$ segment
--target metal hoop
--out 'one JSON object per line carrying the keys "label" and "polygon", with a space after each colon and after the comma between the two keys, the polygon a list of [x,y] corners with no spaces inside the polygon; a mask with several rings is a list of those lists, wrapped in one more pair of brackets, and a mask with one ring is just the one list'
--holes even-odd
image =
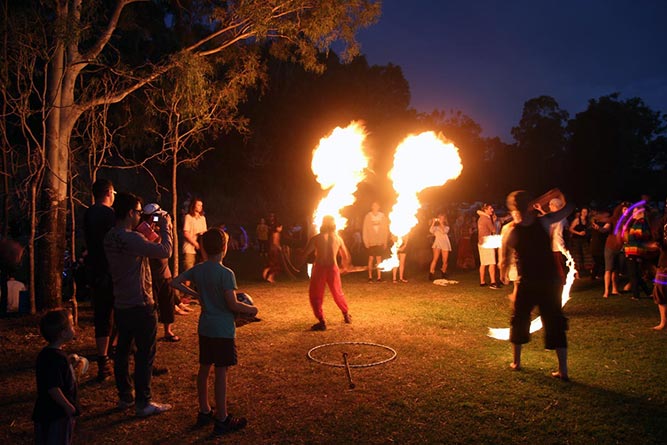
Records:
{"label": "metal hoop", "polygon": [[376,347],[389,351],[392,355],[387,359],[366,364],[348,364],[349,368],[365,368],[380,365],[386,363],[395,359],[398,353],[392,348],[388,346],[375,343],[365,342],[335,342],[324,344],[314,347],[308,351],[307,356],[310,360],[322,365],[334,367],[345,367],[345,364],[341,363],[333,363],[320,360],[312,356],[312,353],[317,350],[322,348],[340,345],[360,345]]}

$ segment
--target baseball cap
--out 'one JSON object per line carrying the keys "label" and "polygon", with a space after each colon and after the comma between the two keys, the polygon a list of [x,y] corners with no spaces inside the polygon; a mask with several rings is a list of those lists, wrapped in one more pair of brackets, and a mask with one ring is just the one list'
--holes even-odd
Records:
{"label": "baseball cap", "polygon": [[159,205],[155,203],[148,203],[150,204],[146,204],[143,208],[142,213],[146,215],[159,214],[157,215],[164,213],[161,209]]}

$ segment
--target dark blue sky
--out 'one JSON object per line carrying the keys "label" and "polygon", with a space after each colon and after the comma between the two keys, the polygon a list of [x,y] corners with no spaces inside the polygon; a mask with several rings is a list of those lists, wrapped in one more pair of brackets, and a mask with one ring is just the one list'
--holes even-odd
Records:
{"label": "dark blue sky", "polygon": [[518,124],[525,100],[542,95],[551,95],[572,116],[586,108],[588,100],[615,92],[621,92],[621,98],[641,97],[653,110],[667,112],[667,0],[384,0],[382,16],[379,23],[359,33],[363,51],[371,65],[392,63],[401,67],[411,89],[412,107],[424,113],[434,109],[463,111],[481,125],[485,136],[498,136],[511,143],[510,129]]}

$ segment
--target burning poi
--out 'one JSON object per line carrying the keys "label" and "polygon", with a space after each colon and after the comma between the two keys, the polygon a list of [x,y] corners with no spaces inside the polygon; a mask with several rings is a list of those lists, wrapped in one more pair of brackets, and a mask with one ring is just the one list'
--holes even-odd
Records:
{"label": "burning poi", "polygon": [[392,246],[390,258],[382,262],[378,267],[382,270],[386,271],[398,266],[397,250],[403,239],[417,223],[417,213],[421,205],[417,194],[426,188],[444,185],[449,180],[454,179],[459,176],[462,170],[461,159],[456,146],[449,142],[441,135],[437,135],[432,131],[411,135],[405,138],[396,149],[393,166],[388,175],[397,194],[397,200],[389,214],[390,226],[390,231],[397,239]]}

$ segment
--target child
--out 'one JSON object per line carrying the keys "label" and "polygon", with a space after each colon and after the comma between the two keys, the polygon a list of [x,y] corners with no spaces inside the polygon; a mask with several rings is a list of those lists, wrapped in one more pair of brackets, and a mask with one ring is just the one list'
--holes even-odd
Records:
{"label": "child", "polygon": [[[200,364],[197,380],[197,388],[199,403],[199,412],[196,425],[202,426],[214,420],[213,435],[219,435],[245,428],[247,422],[245,418],[228,415],[226,403],[227,368],[237,364],[237,354],[235,342],[235,314],[255,316],[258,312],[256,307],[237,301],[235,289],[237,289],[234,272],[222,264],[222,260],[226,253],[228,235],[218,229],[210,229],[202,235],[203,252],[207,259],[173,279],[172,286],[184,293],[199,298],[201,305],[201,313],[198,324]],[[208,392],[208,378],[212,365],[215,365],[215,398],[217,409],[214,413],[209,403]],[[183,283],[193,281],[200,292],[195,291]]]}
{"label": "child", "polygon": [[58,309],[45,313],[40,322],[40,332],[49,344],[39,353],[36,364],[37,398],[32,417],[35,424],[35,444],[68,444],[72,443],[75,422],[74,418],[80,414],[80,407],[77,392],[77,381],[68,356],[62,349],[63,344],[73,339],[75,333],[72,316],[66,309]]}

